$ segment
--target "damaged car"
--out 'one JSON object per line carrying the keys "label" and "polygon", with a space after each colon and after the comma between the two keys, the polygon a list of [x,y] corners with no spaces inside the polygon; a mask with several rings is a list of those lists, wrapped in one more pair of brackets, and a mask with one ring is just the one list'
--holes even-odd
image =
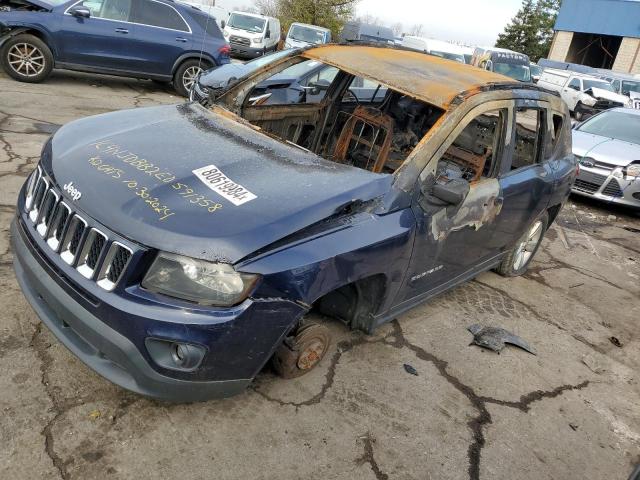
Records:
{"label": "damaged car", "polygon": [[559,93],[568,106],[577,121],[581,121],[597,113],[611,108],[622,107],[631,107],[632,103],[629,97],[615,92],[610,82],[595,77],[564,70],[545,69],[538,82],[539,86]]}
{"label": "damaged car", "polygon": [[616,108],[601,113],[576,126],[573,132],[573,152],[580,166],[580,171],[572,189],[573,193],[594,198],[603,201],[640,209],[640,109]]}
{"label": "damaged car", "polygon": [[0,0],[0,65],[9,76],[18,81],[32,83],[44,82],[55,68],[153,80],[164,83],[172,82],[176,92],[186,97],[199,74],[212,67],[229,63],[229,45],[224,39],[215,19],[197,8],[169,0]]}
{"label": "damaged car", "polygon": [[[317,46],[282,57],[229,86],[208,108],[196,103],[120,111],[74,121],[60,128],[44,145],[39,163],[21,190],[11,231],[15,272],[25,296],[45,325],[83,362],[114,383],[137,393],[174,401],[194,401],[242,392],[269,361],[283,378],[302,376],[320,363],[332,340],[324,319],[331,317],[368,334],[415,306],[492,268],[506,277],[524,274],[567,198],[576,173],[568,111],[559,96],[497,74],[417,52],[356,44]],[[335,70],[322,96],[268,102],[256,101],[262,84],[311,60]]]}

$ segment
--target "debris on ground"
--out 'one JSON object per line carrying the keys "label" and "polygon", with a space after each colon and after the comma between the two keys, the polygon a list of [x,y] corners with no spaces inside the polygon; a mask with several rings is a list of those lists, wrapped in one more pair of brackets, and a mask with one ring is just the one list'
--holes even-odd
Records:
{"label": "debris on ground", "polygon": [[612,344],[619,348],[622,348],[622,344],[618,338],[614,336],[613,336],[609,338],[609,339]]}
{"label": "debris on ground", "polygon": [[604,373],[606,370],[600,361],[591,355],[584,355],[581,360],[584,365],[588,368],[594,373],[599,374]]}
{"label": "debris on ground", "polygon": [[491,349],[499,354],[505,347],[507,343],[518,347],[536,356],[536,354],[526,341],[508,331],[498,327],[486,327],[478,324],[475,324],[468,327],[468,331],[474,335],[472,343],[481,347]]}
{"label": "debris on ground", "polygon": [[101,413],[100,410],[94,410],[89,413],[89,417],[94,420],[99,418],[101,417]]}
{"label": "debris on ground", "polygon": [[403,366],[406,372],[412,375],[418,376],[419,375],[416,369],[412,366],[408,364],[404,364]]}

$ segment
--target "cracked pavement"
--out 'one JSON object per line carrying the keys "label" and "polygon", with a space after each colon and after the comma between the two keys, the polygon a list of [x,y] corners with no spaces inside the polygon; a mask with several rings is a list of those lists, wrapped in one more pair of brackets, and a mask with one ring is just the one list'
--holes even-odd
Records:
{"label": "cracked pavement", "polygon": [[[20,292],[12,271],[8,232],[18,190],[37,161],[43,142],[62,124],[84,116],[120,109],[180,102],[171,92],[150,82],[59,72],[41,86],[17,83],[0,74],[0,299],[0,358],[4,367],[0,377],[0,478],[33,479],[224,478],[275,478],[468,479],[541,479],[626,478],[640,458],[640,402],[638,378],[640,355],[637,321],[640,316],[640,215],[573,198],[549,232],[531,270],[523,277],[508,280],[490,272],[403,315],[371,336],[348,331],[337,322],[328,321],[335,341],[319,368],[302,378],[284,381],[266,369],[244,394],[226,400],[184,405],[160,403],[122,390],[93,373],[66,350],[39,321]],[[473,323],[501,326],[526,339],[537,350],[537,357],[511,347],[499,355],[469,345],[471,338],[465,327]],[[419,376],[405,373],[404,363],[414,366]],[[610,337],[618,338],[622,347],[615,346]]]}

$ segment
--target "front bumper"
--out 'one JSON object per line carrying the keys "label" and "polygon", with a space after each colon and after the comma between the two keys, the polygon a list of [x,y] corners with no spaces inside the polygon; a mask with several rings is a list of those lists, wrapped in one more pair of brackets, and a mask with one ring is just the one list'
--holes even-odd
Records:
{"label": "front bumper", "polygon": [[245,58],[256,58],[263,55],[264,51],[264,47],[259,47],[259,48],[247,46],[241,44],[235,43],[230,43],[230,49],[231,55],[238,57]]}
{"label": "front bumper", "polygon": [[[58,261],[22,214],[12,222],[11,233],[15,272],[25,296],[43,322],[66,347],[93,370],[117,385],[140,394],[170,401],[187,402],[229,396],[242,392],[268,360],[289,330],[306,310],[296,303],[280,299],[248,299],[239,306],[226,309],[190,309],[185,304],[180,308],[160,302],[134,285],[121,292],[101,292],[94,282],[80,280],[74,269]],[[206,348],[207,353],[198,369],[192,372],[169,371],[156,363],[144,344],[147,337],[200,345]],[[22,210],[23,202],[19,200],[18,213]]]}
{"label": "front bumper", "polygon": [[572,188],[572,193],[597,199],[603,201],[638,208],[640,208],[640,177],[630,178],[619,178],[623,175],[613,176],[618,169],[612,171],[599,168],[589,168],[581,165],[579,174]]}

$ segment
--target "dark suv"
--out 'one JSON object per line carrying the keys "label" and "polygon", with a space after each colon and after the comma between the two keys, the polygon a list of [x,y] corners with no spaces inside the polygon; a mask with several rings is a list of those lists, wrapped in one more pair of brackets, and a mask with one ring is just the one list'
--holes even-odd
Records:
{"label": "dark suv", "polygon": [[[208,109],[195,102],[115,112],[63,125],[44,146],[39,164],[20,193],[11,235],[16,275],[23,291],[40,318],[72,352],[106,378],[135,392],[171,400],[198,400],[241,392],[270,358],[278,374],[290,379],[310,371],[326,355],[331,336],[322,316],[336,317],[352,328],[370,332],[414,306],[491,268],[508,277],[525,273],[546,232],[567,199],[576,174],[568,108],[557,94],[484,70],[416,52],[381,47],[324,45],[295,51],[229,86]],[[275,78],[292,78],[308,62],[334,69],[321,95],[278,96],[262,87]],[[311,92],[318,88],[318,79],[303,86]]]}
{"label": "dark suv", "polygon": [[229,48],[213,17],[194,7],[168,0],[0,0],[0,63],[6,72],[16,80],[35,83],[45,80],[54,68],[59,68],[150,79],[163,82],[173,82],[178,93],[186,97],[195,79],[203,70],[229,62]]}

